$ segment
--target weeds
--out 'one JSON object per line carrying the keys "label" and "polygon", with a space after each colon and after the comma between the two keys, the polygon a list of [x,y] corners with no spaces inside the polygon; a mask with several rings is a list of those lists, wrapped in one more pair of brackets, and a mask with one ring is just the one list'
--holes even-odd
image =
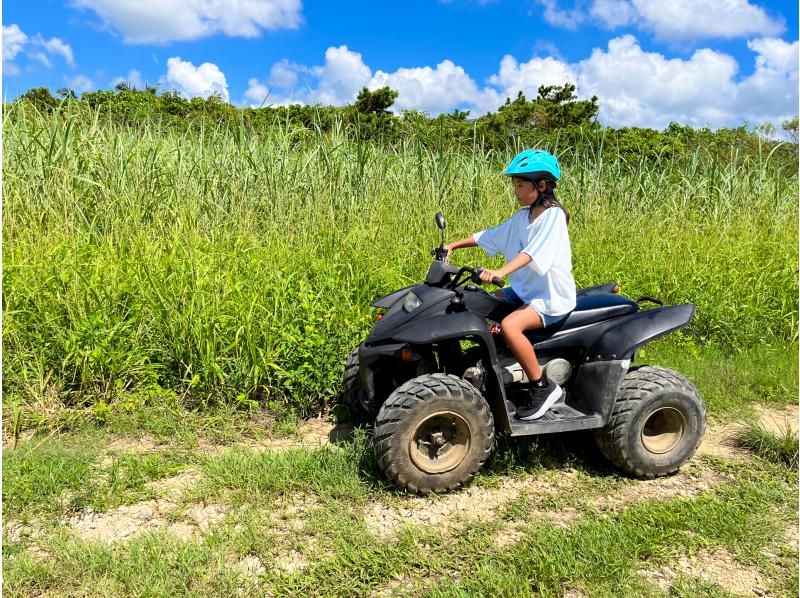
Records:
{"label": "weeds", "polygon": [[758,421],[751,421],[744,422],[736,436],[735,440],[738,445],[771,462],[784,465],[794,470],[798,468],[798,434],[790,427],[789,422],[785,422],[774,430],[767,427]]}

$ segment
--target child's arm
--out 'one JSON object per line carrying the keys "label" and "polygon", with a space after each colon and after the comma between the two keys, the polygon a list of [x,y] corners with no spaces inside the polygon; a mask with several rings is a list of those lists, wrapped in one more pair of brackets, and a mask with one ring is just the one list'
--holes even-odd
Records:
{"label": "child's arm", "polygon": [[480,277],[484,282],[491,282],[494,277],[504,278],[519,269],[525,266],[531,262],[531,257],[527,254],[522,252],[498,270],[493,270],[485,269],[481,272]]}
{"label": "child's arm", "polygon": [[475,247],[479,245],[474,241],[473,235],[468,237],[446,245],[445,248],[447,251],[447,255],[445,259],[447,260],[454,250],[463,248]]}

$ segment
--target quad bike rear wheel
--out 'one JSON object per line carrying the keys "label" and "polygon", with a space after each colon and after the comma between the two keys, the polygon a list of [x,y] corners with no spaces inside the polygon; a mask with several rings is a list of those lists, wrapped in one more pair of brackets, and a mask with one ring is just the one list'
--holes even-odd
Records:
{"label": "quad bike rear wheel", "polygon": [[380,409],[374,429],[374,448],[378,464],[387,476],[403,489],[422,494],[452,490],[469,481],[483,465],[491,453],[494,439],[494,422],[489,406],[478,390],[467,381],[452,375],[436,373],[419,376],[406,382],[393,392]]}
{"label": "quad bike rear wheel", "polygon": [[628,372],[622,382],[612,413],[606,426],[594,432],[599,451],[620,470],[637,477],[652,478],[667,475],[675,472],[694,455],[704,435],[706,423],[706,410],[699,392],[685,377],[670,369],[653,366],[642,366]]}

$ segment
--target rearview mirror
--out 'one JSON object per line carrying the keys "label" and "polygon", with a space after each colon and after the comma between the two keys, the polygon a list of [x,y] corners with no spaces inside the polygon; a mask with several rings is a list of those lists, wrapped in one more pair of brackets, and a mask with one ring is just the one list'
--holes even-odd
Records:
{"label": "rearview mirror", "polygon": [[446,228],[446,221],[441,212],[437,212],[435,215],[435,219],[437,227],[443,230]]}

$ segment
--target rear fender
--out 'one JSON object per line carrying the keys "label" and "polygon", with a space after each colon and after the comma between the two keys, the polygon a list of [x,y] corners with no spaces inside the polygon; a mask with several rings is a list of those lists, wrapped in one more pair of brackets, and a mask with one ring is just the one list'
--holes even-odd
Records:
{"label": "rear fender", "polygon": [[592,362],[618,359],[622,360],[632,358],[634,351],[641,346],[687,325],[693,316],[696,308],[693,304],[682,304],[639,312],[620,318],[620,323],[606,330],[593,344],[586,357],[586,361]]}

